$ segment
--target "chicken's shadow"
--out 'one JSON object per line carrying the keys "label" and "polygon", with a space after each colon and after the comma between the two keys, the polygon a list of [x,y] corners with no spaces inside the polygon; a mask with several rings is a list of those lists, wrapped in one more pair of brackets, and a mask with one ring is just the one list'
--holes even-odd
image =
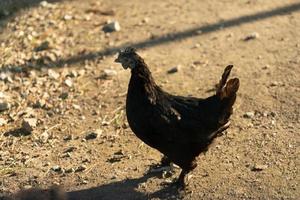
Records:
{"label": "chicken's shadow", "polygon": [[148,179],[152,177],[157,176],[157,173],[148,173],[142,177],[133,179],[128,179],[107,184],[96,187],[75,191],[68,192],[68,200],[94,200],[98,199],[105,200],[124,200],[141,199],[141,200],[157,198],[166,200],[169,199],[180,199],[184,196],[183,192],[178,191],[178,189],[170,184],[166,185],[162,188],[152,193],[145,193],[138,191],[138,187],[143,183],[147,182]]}

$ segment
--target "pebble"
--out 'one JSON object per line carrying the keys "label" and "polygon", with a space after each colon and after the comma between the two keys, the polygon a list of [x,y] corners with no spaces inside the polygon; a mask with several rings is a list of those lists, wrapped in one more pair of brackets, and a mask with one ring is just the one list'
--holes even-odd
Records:
{"label": "pebble", "polygon": [[37,119],[35,118],[24,118],[22,122],[22,129],[23,129],[28,132],[32,132],[33,130],[37,125]]}
{"label": "pebble", "polygon": [[64,152],[65,153],[72,152],[78,148],[72,146],[72,147],[67,148]]}
{"label": "pebble", "polygon": [[72,106],[75,110],[79,110],[80,112],[81,108],[80,105],[74,104],[72,104]]}
{"label": "pebble", "polygon": [[59,98],[63,99],[67,99],[69,94],[67,93],[69,92],[62,92],[59,96]]}
{"label": "pebble", "polygon": [[45,41],[43,42],[38,46],[34,49],[34,50],[38,52],[38,51],[42,51],[47,50],[50,48],[50,44],[49,41]]}
{"label": "pebble", "polygon": [[71,167],[72,168],[65,169],[65,172],[68,173],[74,173],[75,171],[75,169]]}
{"label": "pebble", "polygon": [[7,120],[3,118],[0,118],[0,126],[3,126],[7,124]]}
{"label": "pebble", "polygon": [[2,72],[1,74],[0,72],[0,80],[11,83],[13,83],[13,81],[11,77],[10,73],[6,73]]}
{"label": "pebble", "polygon": [[67,21],[70,20],[74,19],[73,18],[73,16],[66,14],[68,15],[66,15],[62,18]]}
{"label": "pebble", "polygon": [[69,78],[68,78],[64,81],[65,85],[67,85],[68,87],[72,87],[73,85],[73,81]]}
{"label": "pebble", "polygon": [[44,99],[38,99],[34,105],[34,107],[39,108],[43,108],[46,104],[46,100]]}
{"label": "pebble", "polygon": [[69,75],[72,77],[78,77],[78,75],[77,71],[73,70],[72,70]]}
{"label": "pebble", "polygon": [[117,71],[116,70],[108,69],[104,69],[104,71],[103,71],[106,76],[113,76],[117,75]]}
{"label": "pebble", "polygon": [[193,48],[200,48],[202,46],[198,43],[194,44]]}
{"label": "pebble", "polygon": [[40,135],[39,139],[40,137],[40,141],[43,143],[46,143],[47,142],[49,138],[49,133],[48,135],[47,131],[45,131]]}
{"label": "pebble", "polygon": [[78,167],[76,167],[78,168],[74,171],[79,172],[83,171],[87,169],[87,166],[83,164]]}
{"label": "pebble", "polygon": [[177,66],[176,66],[168,70],[167,73],[170,74],[176,73],[180,70],[181,66],[179,65]]}
{"label": "pebble", "polygon": [[261,68],[264,70],[266,70],[270,68],[270,66],[268,65],[266,65]]}
{"label": "pebble", "polygon": [[0,112],[7,110],[10,108],[10,104],[7,102],[3,100],[0,100]]}
{"label": "pebble", "polygon": [[103,72],[99,77],[99,79],[109,79],[116,75],[117,75],[117,71],[116,70],[108,69],[104,69]]}
{"label": "pebble", "polygon": [[85,139],[88,140],[95,139],[102,134],[103,131],[101,129],[97,129],[97,130],[91,132],[86,135]]}
{"label": "pebble", "polygon": [[270,112],[270,116],[275,117],[276,117],[276,113],[272,111]]}
{"label": "pebble", "polygon": [[51,168],[51,169],[56,172],[60,172],[62,169],[60,166],[56,165]]}
{"label": "pebble", "polygon": [[66,135],[68,136],[64,136],[63,139],[64,141],[68,141],[73,139],[73,135]]}
{"label": "pebble", "polygon": [[147,23],[151,20],[147,17],[145,17],[142,21],[142,23]]}
{"label": "pebble", "polygon": [[112,22],[111,22],[103,26],[102,30],[107,33],[108,32],[116,32],[121,30],[121,29],[120,25],[118,21],[114,21]]}
{"label": "pebble", "polygon": [[41,1],[40,4],[40,6],[46,8],[50,8],[54,6],[52,4],[47,2],[48,1]]}
{"label": "pebble", "polygon": [[255,164],[251,170],[254,171],[261,171],[266,169],[269,167],[267,165]]}
{"label": "pebble", "polygon": [[244,41],[249,41],[250,40],[257,39],[259,36],[260,35],[256,32],[252,32],[254,33],[251,33],[244,38]]}
{"label": "pebble", "polygon": [[60,77],[60,74],[55,71],[51,69],[50,70],[49,68],[48,73],[49,78],[56,80]]}
{"label": "pebble", "polygon": [[245,118],[249,118],[250,119],[254,117],[255,113],[251,111],[252,112],[247,112],[242,116]]}
{"label": "pebble", "polygon": [[48,53],[47,56],[50,60],[51,61],[53,62],[57,61],[57,55],[53,53]]}
{"label": "pebble", "polygon": [[272,81],[270,85],[271,87],[278,86],[284,86],[284,84],[282,82],[274,81],[273,82]]}

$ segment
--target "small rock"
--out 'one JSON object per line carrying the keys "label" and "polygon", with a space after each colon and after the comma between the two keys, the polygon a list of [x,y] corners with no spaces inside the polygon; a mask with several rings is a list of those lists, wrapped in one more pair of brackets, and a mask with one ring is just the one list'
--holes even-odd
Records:
{"label": "small rock", "polygon": [[63,99],[67,99],[69,94],[67,93],[69,92],[62,92],[59,96],[59,98]]}
{"label": "small rock", "polygon": [[249,41],[250,40],[257,39],[259,36],[260,35],[256,32],[254,32],[248,35],[244,38],[244,41]]}
{"label": "small rock", "polygon": [[60,172],[62,169],[60,166],[56,165],[51,168],[51,169],[56,172]]}
{"label": "small rock", "polygon": [[113,32],[120,31],[121,29],[120,25],[118,21],[114,21],[112,22],[107,24],[103,26],[102,30],[105,32]]}
{"label": "small rock", "polygon": [[268,168],[268,166],[266,165],[255,164],[252,168],[251,170],[254,171],[260,171],[264,170]]}
{"label": "small rock", "polygon": [[57,56],[53,53],[49,53],[44,57],[50,60],[51,62],[55,62],[57,60]]}
{"label": "small rock", "polygon": [[79,172],[86,170],[87,168],[87,166],[83,164],[81,165],[74,171]]}
{"label": "small rock", "polygon": [[117,75],[117,71],[110,69],[104,69],[103,73],[101,74],[99,78],[102,79],[108,79],[116,75]]}
{"label": "small rock", "polygon": [[86,70],[84,69],[82,69],[78,71],[78,75],[81,76],[83,76],[86,72]]}
{"label": "small rock", "polygon": [[73,137],[70,133],[70,135],[65,136],[64,135],[63,140],[68,141],[73,139]]}
{"label": "small rock", "polygon": [[49,41],[45,41],[43,42],[33,50],[37,51],[35,52],[47,50],[50,48],[50,44]]}
{"label": "small rock", "polygon": [[69,86],[67,87],[72,87],[73,86],[73,82],[72,79],[68,78],[64,81],[65,85]]}
{"label": "small rock", "polygon": [[68,15],[66,15],[62,18],[67,21],[70,20],[74,19],[73,18],[73,16],[66,14]]}
{"label": "small rock", "polygon": [[273,81],[270,85],[271,87],[278,86],[280,83],[276,81]]}
{"label": "small rock", "polygon": [[81,108],[80,105],[74,104],[72,104],[72,106],[75,110],[79,110],[80,112]]}
{"label": "small rock", "polygon": [[145,17],[142,21],[142,23],[147,23],[151,20],[147,17]]}
{"label": "small rock", "polygon": [[272,111],[271,110],[270,114],[272,117],[276,117],[276,113]]}
{"label": "small rock", "polygon": [[74,173],[75,171],[75,169],[71,167],[72,168],[65,169],[65,172],[68,173]]}
{"label": "small rock", "polygon": [[178,72],[180,70],[181,66],[179,65],[177,66],[176,66],[172,68],[167,71],[168,74],[172,74]]}
{"label": "small rock", "polygon": [[271,125],[275,125],[276,124],[276,120],[271,120]]}
{"label": "small rock", "polygon": [[78,75],[77,71],[73,70],[72,70],[69,75],[71,76],[69,77],[78,77]]}
{"label": "small rock", "polygon": [[72,156],[70,152],[69,152],[62,154],[62,156],[60,157],[65,158],[71,158]]}
{"label": "small rock", "polygon": [[46,7],[44,8],[50,7],[51,4],[46,1],[41,1],[40,4],[41,7]]}
{"label": "small rock", "polygon": [[78,148],[75,147],[70,147],[68,148],[63,152],[66,153],[72,152]]}
{"label": "small rock", "polygon": [[194,44],[195,45],[191,48],[199,48],[201,45],[198,43]]}
{"label": "small rock", "polygon": [[33,108],[43,108],[46,104],[46,100],[44,99],[39,99],[33,104]]}
{"label": "small rock", "polygon": [[32,186],[30,185],[25,185],[21,188],[24,190],[28,190],[32,188]]}
{"label": "small rock", "polygon": [[82,115],[78,118],[81,120],[85,120],[87,118],[83,115]]}
{"label": "small rock", "polygon": [[42,143],[46,143],[47,142],[49,138],[49,133],[48,135],[47,131],[44,131],[40,136],[39,138]]}
{"label": "small rock", "polygon": [[51,69],[50,70],[49,68],[48,73],[49,78],[56,80],[60,77],[60,74],[55,71]]}
{"label": "small rock", "polygon": [[117,75],[117,71],[116,70],[108,69],[104,69],[104,74],[107,76],[113,76]]}
{"label": "small rock", "polygon": [[95,139],[102,134],[102,130],[100,129],[98,129],[94,131],[87,134],[85,138],[87,140]]}
{"label": "small rock", "polygon": [[266,65],[261,68],[264,70],[269,69],[271,67],[268,65]]}
{"label": "small rock", "polygon": [[196,33],[198,35],[200,35],[204,32],[201,30],[197,30]]}
{"label": "small rock", "polygon": [[7,120],[3,118],[0,118],[0,126],[3,126],[7,124]]}
{"label": "small rock", "polygon": [[249,118],[250,119],[254,117],[255,113],[251,111],[252,112],[247,112],[242,116],[245,118]]}
{"label": "small rock", "polygon": [[3,100],[0,100],[0,112],[7,110],[10,108],[10,104],[7,102]]}
{"label": "small rock", "polygon": [[7,82],[13,83],[13,81],[11,77],[11,75],[12,74],[3,72],[1,73],[0,74],[0,80]]}
{"label": "small rock", "polygon": [[35,118],[26,118],[24,119],[23,120],[22,125],[22,129],[30,133],[30,132],[34,131],[33,130],[37,125],[37,119]]}

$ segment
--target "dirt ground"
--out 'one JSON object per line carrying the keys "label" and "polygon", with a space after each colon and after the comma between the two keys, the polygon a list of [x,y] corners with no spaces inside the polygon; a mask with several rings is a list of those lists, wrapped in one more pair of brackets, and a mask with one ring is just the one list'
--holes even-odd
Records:
{"label": "dirt ground", "polygon": [[[190,0],[142,1],[136,0],[120,1],[89,0],[83,1],[58,1],[52,4],[36,4],[9,14],[0,20],[0,89],[0,98],[3,109],[0,114],[0,193],[7,194],[23,188],[38,187],[47,188],[54,184],[61,185],[68,193],[70,199],[154,199],[300,199],[299,188],[300,59],[300,2],[296,0]],[[232,76],[240,78],[241,84],[230,128],[215,143],[206,153],[199,156],[198,166],[194,171],[186,192],[179,192],[168,184],[179,175],[179,169],[170,177],[162,177],[162,173],[156,174],[147,173],[150,167],[159,162],[161,155],[137,139],[128,126],[124,109],[126,94],[130,73],[114,62],[117,50],[129,45],[135,46],[148,63],[157,83],[171,93],[201,97],[212,95],[214,86],[218,81],[226,65],[234,64]],[[105,33],[102,28],[108,20],[120,22],[121,30],[117,32]],[[31,134],[21,129],[22,121],[28,118],[33,121]],[[180,66],[178,73],[166,73],[175,66]]]}

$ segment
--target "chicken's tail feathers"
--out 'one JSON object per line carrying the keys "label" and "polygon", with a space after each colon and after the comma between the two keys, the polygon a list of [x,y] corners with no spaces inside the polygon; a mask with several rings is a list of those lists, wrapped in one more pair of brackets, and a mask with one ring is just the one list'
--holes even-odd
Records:
{"label": "chicken's tail feathers", "polygon": [[240,83],[238,78],[234,78],[227,81],[228,78],[230,74],[230,72],[233,67],[234,66],[230,65],[225,68],[225,69],[221,79],[217,88],[216,95],[220,98],[221,104],[221,114],[219,118],[219,123],[223,124],[228,122],[228,120],[233,110],[233,105],[235,102],[236,98],[236,94],[239,88]]}
{"label": "chicken's tail feathers", "polygon": [[229,65],[225,68],[220,81],[218,85],[217,84],[216,95],[219,96],[220,96],[221,92],[222,94],[222,89],[225,87],[227,80],[233,67],[233,65]]}

